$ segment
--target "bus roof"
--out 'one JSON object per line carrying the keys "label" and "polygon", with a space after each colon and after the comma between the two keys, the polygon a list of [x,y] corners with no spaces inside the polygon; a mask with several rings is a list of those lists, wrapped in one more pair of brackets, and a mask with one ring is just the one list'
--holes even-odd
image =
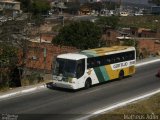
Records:
{"label": "bus roof", "polygon": [[87,56],[82,54],[76,53],[69,53],[65,54],[62,54],[57,56],[57,58],[67,59],[74,60],[78,60],[82,59],[87,58]]}
{"label": "bus roof", "polygon": [[97,56],[108,55],[110,54],[122,52],[135,50],[135,48],[130,46],[115,46],[111,47],[106,47],[98,48],[94,49],[84,50],[78,53],[70,53],[58,55],[57,58],[67,59],[74,60],[78,60],[91,57]]}
{"label": "bus roof", "polygon": [[135,50],[135,48],[130,46],[113,46],[111,47],[105,47],[93,49],[85,50],[81,51],[81,54],[87,55],[89,57],[98,56],[107,55],[108,54],[109,55],[110,54],[122,52]]}

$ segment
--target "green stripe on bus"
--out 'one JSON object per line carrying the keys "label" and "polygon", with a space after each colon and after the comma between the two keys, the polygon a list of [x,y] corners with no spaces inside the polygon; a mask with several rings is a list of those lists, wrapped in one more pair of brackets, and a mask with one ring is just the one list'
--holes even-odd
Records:
{"label": "green stripe on bus", "polygon": [[89,58],[92,57],[96,57],[98,55],[94,52],[90,51],[91,52],[81,52],[79,53],[85,55]]}
{"label": "green stripe on bus", "polygon": [[97,68],[93,68],[95,72],[99,82],[104,82],[105,80],[102,73],[100,69],[100,67],[95,67]]}
{"label": "green stripe on bus", "polygon": [[103,75],[105,81],[109,80],[109,77],[107,72],[104,66],[101,66],[100,69]]}
{"label": "green stripe on bus", "polygon": [[80,52],[80,54],[85,55],[89,58],[92,57],[93,57],[95,56],[84,52]]}

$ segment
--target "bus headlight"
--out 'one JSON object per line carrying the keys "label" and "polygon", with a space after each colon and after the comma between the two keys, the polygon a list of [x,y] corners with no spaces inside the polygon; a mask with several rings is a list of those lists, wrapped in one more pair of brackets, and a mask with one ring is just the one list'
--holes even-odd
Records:
{"label": "bus headlight", "polygon": [[68,78],[68,82],[70,83],[74,83],[76,82],[72,79],[74,78]]}

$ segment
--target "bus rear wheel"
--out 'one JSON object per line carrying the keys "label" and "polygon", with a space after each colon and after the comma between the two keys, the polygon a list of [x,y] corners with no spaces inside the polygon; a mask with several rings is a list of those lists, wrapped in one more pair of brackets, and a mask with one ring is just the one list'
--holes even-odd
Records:
{"label": "bus rear wheel", "polygon": [[119,73],[119,78],[120,80],[124,78],[124,71],[122,69]]}
{"label": "bus rear wheel", "polygon": [[85,83],[85,89],[87,89],[91,87],[91,79],[87,79]]}

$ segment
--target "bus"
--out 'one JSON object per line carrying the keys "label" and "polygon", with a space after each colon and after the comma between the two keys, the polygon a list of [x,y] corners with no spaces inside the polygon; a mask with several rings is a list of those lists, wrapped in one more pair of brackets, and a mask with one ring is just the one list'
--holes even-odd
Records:
{"label": "bus", "polygon": [[53,71],[53,86],[55,86],[63,88],[73,89],[88,88],[92,85],[108,81],[113,80],[118,78],[121,79],[126,76],[130,76],[135,73],[136,55],[136,51],[134,47],[128,46],[114,46],[112,47],[106,47],[93,49],[85,50],[75,53],[70,53],[58,55],[55,60],[55,65]]}

